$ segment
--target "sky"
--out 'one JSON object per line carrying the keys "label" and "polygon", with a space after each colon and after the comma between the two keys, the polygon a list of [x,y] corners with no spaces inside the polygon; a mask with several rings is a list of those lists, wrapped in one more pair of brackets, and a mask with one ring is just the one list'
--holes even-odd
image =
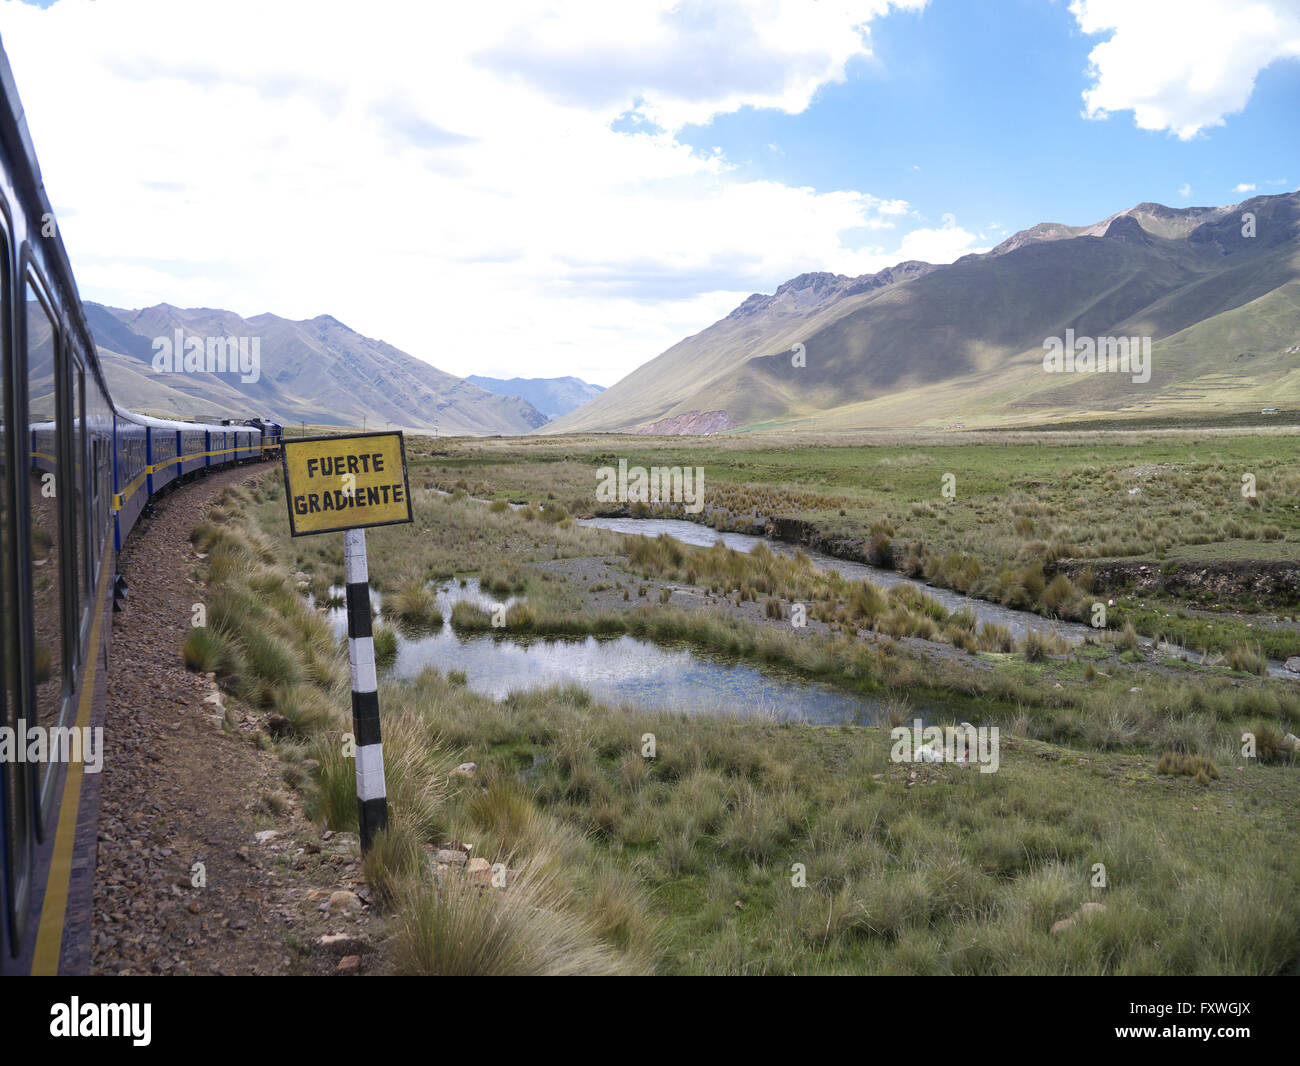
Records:
{"label": "sky", "polygon": [[1045,220],[1085,226],[1145,200],[1180,206],[1227,204],[1300,187],[1300,0],[577,0],[460,4],[377,0],[0,0],[0,37],[14,72],[46,184],[84,298],[130,309],[162,302],[304,319],[326,314],[457,375],[577,377],[607,386],[678,341],[705,328],[744,300],[808,270],[863,275],[911,258],[944,264]]}

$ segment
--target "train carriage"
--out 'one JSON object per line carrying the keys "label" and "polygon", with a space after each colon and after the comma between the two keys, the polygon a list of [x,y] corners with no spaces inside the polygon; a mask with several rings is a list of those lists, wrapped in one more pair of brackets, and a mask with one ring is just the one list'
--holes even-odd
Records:
{"label": "train carriage", "polygon": [[178,460],[179,440],[182,424],[165,420],[141,417],[148,430],[148,492],[151,497],[179,478]]}
{"label": "train carriage", "polygon": [[190,424],[180,431],[180,455],[178,463],[179,472],[182,476],[207,467],[207,431],[201,424]]}
{"label": "train carriage", "polygon": [[228,431],[228,435],[231,441],[232,455],[234,461],[240,462],[250,457],[251,450],[250,443],[251,438],[248,430],[237,426],[232,426]]}
{"label": "train carriage", "polygon": [[228,458],[226,431],[224,427],[216,426],[206,426],[205,457],[205,466],[210,467],[220,466],[226,462]]}
{"label": "train carriage", "polygon": [[137,415],[115,407],[113,511],[115,517],[114,547],[119,550],[146,505],[148,497],[148,428]]}

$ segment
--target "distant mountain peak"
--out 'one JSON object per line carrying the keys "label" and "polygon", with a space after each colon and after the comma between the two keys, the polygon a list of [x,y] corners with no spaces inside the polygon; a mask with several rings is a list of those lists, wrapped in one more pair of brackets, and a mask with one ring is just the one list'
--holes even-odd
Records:
{"label": "distant mountain peak", "polygon": [[778,297],[789,292],[797,292],[806,290],[810,288],[815,292],[819,290],[823,291],[833,285],[840,284],[854,280],[842,275],[824,271],[803,273],[783,283],[776,289],[774,296]]}
{"label": "distant mountain peak", "polygon": [[1129,215],[1120,215],[1112,220],[1102,236],[1107,239],[1121,239],[1132,242],[1143,243],[1150,243],[1151,237],[1136,219]]}
{"label": "distant mountain peak", "polygon": [[[115,403],[146,413],[205,418],[246,416],[255,413],[288,422],[344,427],[387,424],[418,429],[435,427],[442,433],[475,435],[528,433],[546,423],[547,417],[518,396],[494,395],[383,342],[358,334],[328,314],[297,322],[267,312],[247,319],[231,311],[211,308],[178,308],[166,303],[135,310],[114,309],[87,302],[87,314]],[[215,368],[196,372],[160,372],[154,368],[152,338],[170,336],[177,329],[189,336],[257,337],[261,362],[254,375]]]}
{"label": "distant mountain peak", "polygon": [[528,378],[516,377],[504,379],[472,375],[465,380],[496,395],[517,397],[529,403],[549,419],[558,418],[578,408],[604,391],[603,387],[591,384],[572,376],[553,378]]}
{"label": "distant mountain peak", "polygon": [[772,295],[756,293],[748,297],[726,317],[732,320],[744,318],[787,304],[792,311],[803,311],[850,296],[880,288],[919,276],[936,269],[933,264],[911,260],[901,262],[878,272],[854,277],[828,272],[810,272],[799,275],[779,285]]}
{"label": "distant mountain peak", "polygon": [[[1103,412],[1123,415],[1185,407],[1190,393],[1225,409],[1300,402],[1294,357],[1300,326],[1300,191],[1254,197],[1234,205],[1173,207],[1147,200],[1086,226],[1046,222],[1012,234],[989,252],[971,253],[946,266],[907,262],[858,279],[820,270],[802,273],[777,286],[773,294],[752,293],[724,318],[675,344],[545,431],[698,432],[702,421],[724,413],[728,423],[717,428],[797,425],[806,428],[854,429],[878,426],[1012,423]],[[1068,329],[1090,337],[1140,337],[1153,345],[1155,374],[1145,383],[1117,373],[1058,375],[1044,372],[1043,341]],[[1236,360],[1251,352],[1247,376]]]}

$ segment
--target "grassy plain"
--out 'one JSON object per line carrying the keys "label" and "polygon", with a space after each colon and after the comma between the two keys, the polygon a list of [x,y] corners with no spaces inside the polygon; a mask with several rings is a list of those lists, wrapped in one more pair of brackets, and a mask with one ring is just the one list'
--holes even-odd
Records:
{"label": "grassy plain", "polygon": [[[380,630],[434,625],[424,583],[473,573],[497,593],[522,592],[530,609],[513,616],[505,634],[599,632],[692,643],[832,681],[889,701],[885,725],[832,727],[606,709],[574,686],[517,694],[497,703],[470,690],[456,671],[381,685],[392,828],[365,868],[388,913],[386,951],[399,971],[419,973],[1295,973],[1300,965],[1300,844],[1292,815],[1300,795],[1295,759],[1280,744],[1300,716],[1294,683],[1255,677],[1248,659],[1210,669],[1153,662],[1121,628],[1067,654],[1047,644],[961,649],[967,625],[918,601],[877,603],[790,560],[647,542],[577,527],[571,515],[594,512],[595,467],[613,462],[704,465],[713,522],[738,525],[754,516],[802,519],[827,536],[888,537],[900,564],[957,554],[976,560],[984,577],[1050,565],[1053,544],[1087,560],[1114,541],[1159,563],[1196,548],[1236,562],[1300,536],[1293,437],[1257,438],[1211,433],[1098,440],[1059,435],[883,438],[791,448],[778,442],[619,439],[407,441],[417,522],[369,532],[371,578],[395,608]],[[281,753],[302,766],[315,817],[335,830],[355,827],[354,768],[341,743],[349,724],[346,652],[295,586],[295,571],[319,598],[343,577],[340,537],[288,538],[281,490],[273,473],[252,494],[232,490],[194,534],[206,560],[210,625],[183,649],[190,663],[233,680],[241,698],[291,722]],[[1000,771],[890,761],[889,725],[911,722],[913,702],[938,699],[959,720],[1003,729]],[[1120,601],[1130,623],[1147,609],[1219,626],[1213,639],[1248,653],[1251,632],[1288,633],[1285,607],[1236,602],[1233,618],[1175,598],[1156,608],[1151,596]],[[624,574],[625,606],[592,611],[585,590],[557,579],[552,563],[602,558]],[[504,872],[504,889],[433,868],[432,848],[460,840]],[[691,578],[709,592],[707,607],[691,611],[640,593]],[[777,612],[794,593],[824,608],[818,631],[794,632]],[[954,652],[937,660],[917,654],[904,637],[925,619]],[[779,607],[760,621],[736,616],[748,590]],[[1257,504],[1231,498],[1242,469],[1256,474]],[[521,511],[476,502],[465,494],[531,504]],[[1259,758],[1241,757],[1241,734],[1256,735]],[[956,475],[956,500],[939,495],[942,473]],[[1136,484],[1148,505],[1123,510]],[[479,764],[471,777],[450,772],[465,760]]]}
{"label": "grassy plain", "polygon": [[[915,433],[827,435],[793,444],[778,434],[707,438],[584,437],[426,442],[414,467],[427,483],[496,499],[560,502],[578,516],[598,513],[595,470],[602,465],[689,465],[703,468],[708,524],[746,530],[771,518],[797,523],[803,532],[867,561],[887,565],[981,598],[1083,621],[1104,593],[1108,628],[1121,629],[1128,620],[1145,636],[1160,636],[1199,651],[1226,653],[1246,645],[1277,659],[1300,653],[1298,586],[1280,587],[1272,579],[1252,580],[1261,563],[1274,566],[1300,561],[1300,438],[1295,427],[1191,430]],[[1069,573],[1080,594],[1044,598],[1054,572]],[[1087,581],[1090,567],[1107,581]]]}

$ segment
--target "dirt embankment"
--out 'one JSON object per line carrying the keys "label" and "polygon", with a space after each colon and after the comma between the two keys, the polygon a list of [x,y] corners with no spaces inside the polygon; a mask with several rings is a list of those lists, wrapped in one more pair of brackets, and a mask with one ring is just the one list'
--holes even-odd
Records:
{"label": "dirt embankment", "polygon": [[881,565],[872,549],[870,538],[825,534],[814,524],[805,520],[780,517],[768,517],[763,532],[768,537],[842,559],[876,565]]}
{"label": "dirt embankment", "polygon": [[1044,568],[1049,577],[1060,572],[1074,579],[1090,568],[1097,589],[1110,593],[1125,592],[1147,595],[1164,595],[1202,604],[1257,605],[1262,607],[1287,608],[1300,605],[1300,562],[1243,560],[1206,563],[1177,562],[1160,564],[1131,561],[1095,562],[1084,560],[1064,560]]}
{"label": "dirt embankment", "polygon": [[[1048,579],[1060,572],[1075,580],[1090,570],[1095,588],[1108,594],[1130,593],[1167,596],[1205,605],[1253,605],[1272,608],[1293,608],[1300,605],[1300,561],[1233,560],[1208,563],[1176,562],[1162,564],[1127,561],[1064,560],[1043,566]],[[825,534],[813,523],[801,519],[775,517],[766,519],[765,535],[839,558],[877,565],[889,565],[869,538]],[[894,557],[906,551],[905,544],[893,542]]]}

